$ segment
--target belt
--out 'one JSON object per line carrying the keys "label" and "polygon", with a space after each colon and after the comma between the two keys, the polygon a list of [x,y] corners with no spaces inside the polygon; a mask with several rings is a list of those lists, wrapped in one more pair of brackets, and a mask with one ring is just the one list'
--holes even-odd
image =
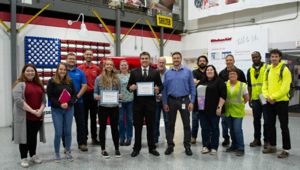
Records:
{"label": "belt", "polygon": [[187,96],[189,95],[177,97],[170,95],[167,97],[177,100],[185,98],[189,97]]}

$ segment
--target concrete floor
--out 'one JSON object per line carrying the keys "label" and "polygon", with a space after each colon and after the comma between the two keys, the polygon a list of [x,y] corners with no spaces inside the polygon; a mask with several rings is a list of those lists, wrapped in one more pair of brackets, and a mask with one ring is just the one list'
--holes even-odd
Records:
{"label": "concrete floor", "polygon": [[[269,155],[261,154],[262,147],[250,148],[249,144],[253,139],[252,116],[246,116],[243,123],[245,143],[245,155],[242,157],[238,157],[233,154],[224,152],[226,148],[220,146],[217,155],[213,156],[208,154],[204,155],[200,153],[201,147],[200,131],[197,140],[197,144],[192,145],[193,156],[189,157],[185,155],[183,145],[183,135],[181,119],[178,116],[176,128],[175,141],[176,146],[173,154],[169,156],[164,155],[166,144],[164,132],[163,121],[161,121],[161,137],[158,146],[158,150],[161,154],[158,158],[148,154],[145,133],[146,129],[143,130],[143,147],[139,156],[135,158],[131,158],[132,146],[124,146],[119,148],[123,157],[119,158],[111,157],[110,159],[104,159],[100,153],[100,146],[93,146],[89,144],[89,152],[78,152],[76,140],[75,124],[73,124],[73,132],[72,153],[75,161],[71,162],[64,160],[59,163],[53,162],[54,154],[53,139],[54,131],[52,123],[46,124],[46,132],[47,144],[39,143],[37,151],[40,158],[45,161],[39,165],[32,165],[29,169],[57,170],[66,169],[121,169],[119,170],[132,169],[142,170],[151,169],[160,169],[164,170],[173,169],[211,169],[234,170],[256,170],[260,169],[269,170],[300,170],[300,117],[294,115],[290,117],[290,132],[292,144],[292,148],[289,158],[282,160],[277,158],[275,154]],[[18,145],[11,143],[11,128],[0,128],[0,140],[1,146],[0,153],[0,169],[24,169],[19,166],[20,160]],[[110,133],[110,129],[108,127],[107,140],[107,150],[112,157],[114,155],[114,149]],[[277,125],[278,129],[277,134],[278,144],[278,148],[281,149],[281,133],[279,130],[279,125]],[[220,137],[220,142],[223,140]]]}

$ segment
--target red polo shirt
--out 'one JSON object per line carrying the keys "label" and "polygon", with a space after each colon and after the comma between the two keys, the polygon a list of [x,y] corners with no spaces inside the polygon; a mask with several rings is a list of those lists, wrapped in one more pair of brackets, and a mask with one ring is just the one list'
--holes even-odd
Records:
{"label": "red polo shirt", "polygon": [[80,65],[78,68],[82,70],[85,74],[87,80],[87,84],[88,88],[87,87],[87,92],[93,91],[94,90],[94,86],[95,80],[98,75],[100,75],[100,68],[96,65],[92,63],[88,66],[85,62],[84,64]]}

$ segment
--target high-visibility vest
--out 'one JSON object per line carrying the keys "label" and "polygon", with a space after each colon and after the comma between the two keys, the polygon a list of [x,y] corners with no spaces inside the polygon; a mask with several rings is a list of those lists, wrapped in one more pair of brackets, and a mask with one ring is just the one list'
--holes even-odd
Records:
{"label": "high-visibility vest", "polygon": [[256,79],[255,76],[255,68],[252,66],[250,69],[251,88],[251,100],[257,100],[259,99],[259,95],[262,94],[262,87],[263,83],[264,73],[266,69],[266,64],[265,64],[260,68],[259,73],[259,75]]}
{"label": "high-visibility vest", "polygon": [[245,105],[243,95],[246,84],[242,82],[238,81],[235,86],[233,91],[231,93],[231,86],[229,80],[226,85],[227,87],[227,95],[225,103],[225,111],[224,115],[228,117],[230,116],[236,118],[243,118],[245,115]]}

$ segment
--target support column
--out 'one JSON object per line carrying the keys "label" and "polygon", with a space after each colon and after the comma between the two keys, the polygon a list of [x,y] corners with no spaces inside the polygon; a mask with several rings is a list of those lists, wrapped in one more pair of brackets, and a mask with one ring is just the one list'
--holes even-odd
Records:
{"label": "support column", "polygon": [[10,3],[11,11],[10,9],[11,22],[10,20],[11,28],[10,36],[11,42],[11,50],[10,48],[11,56],[11,74],[12,82],[14,82],[17,78],[17,57],[16,53],[17,49],[17,39],[16,22],[16,0],[11,0],[11,5]]}
{"label": "support column", "polygon": [[164,37],[163,39],[164,35],[164,28],[162,27],[160,27],[160,56],[164,56]]}
{"label": "support column", "polygon": [[120,14],[121,12],[119,8],[117,8],[116,11],[116,23],[115,28],[116,26],[116,31],[115,38],[116,36],[115,47],[115,55],[117,56],[121,56],[121,42],[120,38],[121,32],[121,19]]}

